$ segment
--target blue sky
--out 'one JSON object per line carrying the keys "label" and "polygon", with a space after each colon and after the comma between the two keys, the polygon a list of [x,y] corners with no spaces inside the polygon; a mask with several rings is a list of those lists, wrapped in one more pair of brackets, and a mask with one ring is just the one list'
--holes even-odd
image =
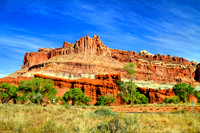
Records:
{"label": "blue sky", "polygon": [[139,52],[141,50],[146,50],[153,54],[160,54],[184,57],[190,61],[193,60],[200,62],[200,0],[132,0],[98,0],[100,1],[92,0],[90,1],[82,0],[19,0],[0,0],[0,72],[0,78],[21,69],[23,61],[24,55],[27,52],[32,52],[36,51],[41,47],[49,48],[52,47],[56,48],[61,47],[64,41],[75,43],[77,39],[88,34],[91,38],[94,35],[100,35],[102,42],[110,48]]}

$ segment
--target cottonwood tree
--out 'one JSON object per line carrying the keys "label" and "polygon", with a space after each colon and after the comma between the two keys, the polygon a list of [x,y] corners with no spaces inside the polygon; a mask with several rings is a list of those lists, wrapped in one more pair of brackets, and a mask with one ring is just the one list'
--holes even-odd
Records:
{"label": "cottonwood tree", "polygon": [[[131,81],[128,82],[120,81],[118,82],[118,86],[121,92],[116,95],[121,96],[123,101],[129,104],[135,103],[136,104],[141,104],[141,103],[145,104],[149,102],[149,100],[144,94],[140,94],[139,90],[138,92],[137,89],[137,85],[134,83],[133,82],[131,86]],[[132,91],[132,96],[131,94]]]}
{"label": "cottonwood tree", "polygon": [[123,67],[128,74],[130,75],[131,79],[131,95],[132,97],[133,87],[133,83],[132,82],[135,75],[135,70],[134,69],[137,65],[136,64],[132,62],[133,63],[127,63],[129,64]]}
{"label": "cottonwood tree", "polygon": [[91,98],[87,96],[85,96],[85,95],[82,91],[81,89],[77,88],[71,88],[70,91],[66,91],[66,93],[62,96],[64,97],[62,97],[64,101],[68,103],[71,99],[72,103],[72,105],[80,105],[84,104],[89,105],[91,100]]}
{"label": "cottonwood tree", "polygon": [[41,104],[46,101],[48,104],[48,101],[51,101],[56,98],[57,91],[54,87],[53,81],[49,79],[38,78],[39,77],[35,78],[31,79],[33,80],[25,80],[20,82],[19,89],[20,93],[24,94],[20,96],[21,101],[24,102],[28,101],[29,100],[33,103],[37,104]]}
{"label": "cottonwood tree", "polygon": [[190,85],[189,85],[186,83],[178,83],[174,85],[173,90],[175,93],[175,94],[179,96],[181,102],[182,100],[185,104],[186,100],[188,103],[190,100],[189,96],[190,98],[190,94],[191,96],[194,92],[194,88]]}
{"label": "cottonwood tree", "polygon": [[2,103],[7,103],[11,100],[13,100],[14,103],[18,103],[17,102],[18,95],[17,97],[18,90],[18,87],[14,86],[11,85],[6,83],[2,83],[1,85],[0,83],[0,99]]}

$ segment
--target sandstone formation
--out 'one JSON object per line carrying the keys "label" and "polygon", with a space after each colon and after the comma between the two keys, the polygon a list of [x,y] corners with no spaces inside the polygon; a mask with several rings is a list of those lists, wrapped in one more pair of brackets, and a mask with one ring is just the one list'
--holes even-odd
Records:
{"label": "sandstone formation", "polygon": [[[109,48],[102,43],[99,36],[95,36],[91,39],[88,35],[77,40],[76,43],[69,43],[65,42],[61,48],[39,48],[38,52],[34,52],[26,53],[23,62],[22,69],[12,74],[5,78],[0,79],[0,83],[7,82],[16,85],[23,79],[30,79],[35,76],[46,78],[51,78],[54,82],[59,92],[60,97],[65,91],[70,89],[70,87],[80,87],[87,95],[92,97],[93,103],[99,95],[106,95],[111,94],[115,95],[119,91],[116,84],[119,79],[126,80],[130,78],[129,76],[123,68],[126,65],[130,62],[134,62],[137,66],[135,69],[136,75],[134,79],[138,84],[140,92],[144,93],[149,98],[151,103],[158,103],[163,100],[167,96],[172,96],[175,94],[168,88],[172,88],[174,83],[186,82],[194,86],[200,86],[200,66],[194,61],[190,62],[182,57],[173,57],[170,55],[162,55],[158,54],[154,55],[144,50],[140,51],[138,54],[134,51],[127,51]],[[144,89],[143,82],[153,82],[159,84],[166,85],[169,90]],[[124,104],[118,97],[117,104]]]}
{"label": "sandstone formation", "polygon": [[74,43],[70,43],[64,42],[63,47],[55,49],[51,48],[50,49],[44,48],[39,48],[39,51],[37,52],[26,53],[24,59],[22,67],[23,69],[16,72],[16,73],[9,75],[11,77],[25,76],[32,77],[37,73],[52,76],[57,76],[63,78],[72,79],[76,79],[84,77],[94,79],[96,74],[103,74],[116,73],[121,75],[123,79],[130,79],[129,75],[124,71],[123,66],[130,62],[133,62],[137,64],[135,80],[149,81],[153,81],[157,83],[174,83],[185,82],[189,83],[193,85],[199,85],[195,77],[196,66],[195,61],[191,62],[181,57],[174,57],[167,55],[168,56],[157,54],[158,55],[153,55],[148,52],[144,50],[137,54],[134,50],[133,52],[114,49],[110,49],[102,43],[99,36],[95,36],[91,38],[88,36],[79,39]]}
{"label": "sandstone formation", "polygon": [[26,77],[20,76],[16,78],[10,77],[8,77],[0,78],[0,84],[3,83],[7,83],[13,85],[18,86],[21,81],[24,80],[33,79],[30,77]]}
{"label": "sandstone formation", "polygon": [[82,37],[79,39],[77,39],[76,43],[70,43],[64,42],[63,47],[55,49],[53,49],[39,48],[39,51],[34,53],[26,53],[24,59],[23,65],[22,68],[29,67],[35,65],[51,58],[55,56],[62,55],[67,55],[77,53],[87,55],[94,55],[107,56],[111,56],[111,54],[110,49],[101,42],[100,37],[101,36],[95,36],[92,38],[91,38],[87,35],[86,37]]}
{"label": "sandstone formation", "polygon": [[[118,81],[121,80],[121,76],[118,74],[116,74],[96,75],[96,78],[94,79],[83,78],[74,80],[65,79],[61,78],[43,75],[39,74],[35,74],[34,76],[46,79],[51,79],[54,83],[54,85],[58,92],[57,96],[58,96],[62,97],[66,91],[68,91],[72,88],[76,87],[81,89],[84,93],[92,99],[91,104],[95,104],[98,97],[102,95],[106,96],[108,95],[112,95],[117,98],[116,102],[112,105],[125,105],[126,103],[122,101],[122,97],[117,97],[117,93],[120,92],[120,91],[117,85]],[[149,89],[142,87],[138,87],[137,90],[148,98],[150,103],[162,103],[165,98],[171,96],[175,96],[175,94],[172,89]],[[18,86],[21,81],[24,80],[32,79],[33,78],[23,77],[13,78],[9,77],[5,77],[5,78],[0,79],[0,84],[4,82],[9,83],[9,84]],[[197,102],[197,98],[193,96],[189,98],[195,102]]]}
{"label": "sandstone formation", "polygon": [[148,55],[146,56],[152,56],[154,55],[145,50],[141,50],[139,53],[139,55],[144,56]]}

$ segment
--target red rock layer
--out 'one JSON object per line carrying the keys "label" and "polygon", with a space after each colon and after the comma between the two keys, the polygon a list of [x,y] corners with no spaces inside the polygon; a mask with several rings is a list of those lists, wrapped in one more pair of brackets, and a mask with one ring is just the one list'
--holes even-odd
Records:
{"label": "red rock layer", "polygon": [[24,80],[33,79],[29,77],[25,77],[19,76],[18,78],[6,77],[0,79],[0,84],[3,83],[7,83],[13,85],[18,86],[21,81]]}
{"label": "red rock layer", "polygon": [[62,55],[66,55],[76,53],[78,53],[86,55],[97,55],[106,56],[110,57],[111,55],[110,49],[101,42],[100,37],[101,36],[95,36],[92,38],[91,38],[87,35],[85,38],[81,37],[79,40],[77,39],[76,43],[70,43],[64,42],[63,47],[55,49],[53,49],[39,48],[39,51],[34,53],[26,53],[24,59],[23,65],[22,68],[29,67],[35,65],[55,56]]}
{"label": "red rock layer", "polygon": [[[131,51],[126,51],[114,49],[110,49],[102,43],[99,36],[95,36],[92,39],[88,36],[79,39],[74,43],[70,43],[64,42],[63,47],[55,49],[51,48],[52,49],[40,48],[39,52],[31,53],[26,53],[24,59],[22,68],[29,67],[34,68],[39,66],[36,65],[55,56],[63,55],[67,55],[77,53],[85,55],[97,55],[105,57],[109,57],[117,60],[124,63],[133,62],[137,64],[136,74],[135,79],[138,80],[147,80],[145,81],[153,80],[157,82],[186,82],[197,85],[196,81],[200,82],[199,77],[200,72],[199,71],[200,68],[196,69],[196,64],[192,63],[185,59],[181,57],[172,57],[168,54],[167,56],[158,54],[156,55],[152,55],[138,54],[134,51],[130,52]],[[121,74],[123,78],[129,78],[127,74],[124,70],[119,69],[117,73]],[[94,74],[99,74],[97,73],[93,73],[89,70],[85,73]],[[71,67],[77,67],[76,63],[71,65]],[[73,73],[76,73],[75,70],[69,70]],[[45,65],[39,65],[42,67]],[[115,69],[111,71],[116,71]],[[102,73],[107,73],[106,71]],[[86,65],[88,64],[83,64]]]}
{"label": "red rock layer", "polygon": [[[174,89],[151,89],[150,87],[150,89],[139,87],[138,86],[138,91],[143,94],[148,98],[149,98],[150,101],[148,102],[153,103],[163,103],[163,100],[167,97],[169,97],[176,96],[173,90]],[[196,102],[195,103],[199,100],[193,95],[190,96],[190,101],[191,101]]]}
{"label": "red rock layer", "polygon": [[48,54],[40,52],[33,52],[29,53],[26,53],[24,59],[22,68],[29,67],[44,61],[49,59],[49,58]]}
{"label": "red rock layer", "polygon": [[196,65],[192,63],[185,59],[181,57],[172,57],[168,54],[167,56],[158,54],[153,56],[151,55],[142,55],[138,54],[134,51],[130,52],[130,51],[119,50],[115,49],[111,49],[104,45],[101,41],[99,36],[91,38],[87,35],[87,36],[83,38],[77,39],[76,43],[70,43],[64,42],[63,47],[55,49],[51,48],[52,49],[43,48],[39,48],[39,51],[34,53],[26,53],[24,59],[23,65],[22,68],[27,67],[31,67],[29,66],[35,65],[44,61],[52,57],[60,55],[66,55],[74,53],[78,53],[86,55],[99,55],[104,56],[111,57],[118,60],[122,62],[130,62],[134,60],[132,59],[141,59],[157,61],[169,62],[177,64],[191,65],[195,66]]}
{"label": "red rock layer", "polygon": [[[112,104],[115,105],[123,105],[127,104],[122,101],[121,97],[117,97],[117,93],[121,91],[118,88],[117,83],[120,79],[121,81],[121,76],[117,74],[116,74],[96,75],[96,79],[80,78],[82,79],[72,80],[66,79],[38,74],[35,74],[35,77],[45,78],[46,79],[50,79],[54,82],[54,86],[57,88],[58,94],[57,96],[63,96],[65,92],[70,90],[70,88],[72,88],[76,87],[81,89],[87,96],[91,97],[92,101],[91,104],[95,104],[98,97],[102,95],[112,95],[117,98],[116,103]],[[150,103],[162,103],[165,98],[171,96],[175,96],[175,94],[172,89],[163,89],[165,90],[159,89],[148,89],[140,87],[139,86],[138,91],[146,96],[146,97],[150,99]],[[25,77],[21,77],[15,78],[6,77],[1,79],[0,78],[0,83],[6,82],[7,83],[18,86],[21,81],[23,80],[32,79],[32,78]],[[196,99],[193,95],[189,98],[195,102],[197,102],[197,97]]]}
{"label": "red rock layer", "polygon": [[[99,79],[93,79],[83,78],[75,80],[72,80],[55,77],[47,76],[39,74],[35,74],[34,76],[46,79],[51,79],[56,87],[58,91],[58,96],[63,96],[65,92],[70,90],[70,88],[74,88],[76,87],[81,89],[87,96],[91,97],[92,101],[92,102],[90,103],[95,104],[98,97],[102,95],[106,96],[108,95],[112,95],[115,97],[116,97],[118,92],[120,91],[117,86],[117,84],[112,81],[118,82],[121,78],[120,75],[114,75],[110,74],[102,75],[98,75],[95,77]],[[116,105],[118,104],[120,103],[116,103]]]}

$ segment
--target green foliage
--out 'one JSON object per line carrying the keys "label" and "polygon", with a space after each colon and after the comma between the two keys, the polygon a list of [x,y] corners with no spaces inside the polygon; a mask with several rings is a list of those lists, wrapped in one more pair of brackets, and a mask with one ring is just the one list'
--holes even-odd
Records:
{"label": "green foliage", "polygon": [[28,80],[22,81],[20,82],[19,89],[20,91],[23,95],[18,98],[24,103],[28,101],[28,100],[32,102],[33,103],[37,104],[41,104],[46,101],[47,103],[50,100],[52,103],[52,100],[56,98],[57,91],[54,87],[53,81],[49,80],[51,79],[34,78],[32,80]]}
{"label": "green foliage", "polygon": [[123,67],[127,73],[131,75],[131,77],[134,77],[135,76],[135,72],[134,67],[135,69],[136,65],[135,63],[127,63],[129,64]]}
{"label": "green foliage", "polygon": [[174,84],[173,90],[175,93],[175,94],[179,96],[181,102],[182,100],[185,104],[185,102],[189,102],[190,100],[190,95],[192,95],[194,91],[194,88],[190,85],[189,85],[186,83],[179,83],[175,85]]}
{"label": "green foliage", "polygon": [[150,101],[149,100],[144,94],[139,94],[141,93],[137,91],[133,91],[133,93],[132,97],[130,93],[126,93],[126,95],[122,96],[122,99],[126,102],[130,104],[130,103],[139,104],[146,104]]}
{"label": "green foliage", "polygon": [[181,109],[179,110],[171,111],[171,113],[186,113],[186,110],[185,109]]}
{"label": "green foliage", "polygon": [[2,83],[1,85],[0,83],[0,99],[2,103],[7,103],[11,100],[13,100],[14,103],[17,103],[18,99],[16,98],[18,98],[17,94],[18,92],[18,88],[16,86],[12,86],[12,85],[6,83]]}
{"label": "green foliage", "polygon": [[195,90],[194,92],[194,96],[198,99],[198,103],[200,103],[200,95],[199,91]]}
{"label": "green foliage", "polygon": [[[127,92],[125,93],[131,92],[131,81],[126,82],[124,81],[118,81],[118,85],[119,89],[123,92]],[[132,83],[132,91],[136,91],[138,86],[134,83]]]}
{"label": "green foliage", "polygon": [[112,96],[114,95],[110,95],[106,96],[101,96],[97,99],[97,103],[94,105],[101,105],[99,106],[107,105],[107,106],[115,102],[116,98],[114,97]]}
{"label": "green foliage", "polygon": [[180,98],[176,96],[172,96],[174,97],[167,97],[162,101],[165,103],[176,103],[174,104],[180,103]]}
{"label": "green foliage", "polygon": [[115,114],[116,113],[111,110],[107,108],[101,108],[96,110],[95,111],[94,113],[100,116],[114,116]]}
{"label": "green foliage", "polygon": [[135,116],[135,119],[129,118],[122,118],[118,116],[117,116],[106,122],[104,122],[102,123],[97,125],[97,128],[99,132],[103,132],[103,133],[107,132],[112,133],[125,133],[129,132],[128,129],[128,128],[133,127],[134,127],[134,125],[140,126],[138,125],[140,124],[137,118]]}
{"label": "green foliage", "polygon": [[68,103],[71,99],[72,101],[72,105],[80,105],[84,104],[89,105],[91,100],[91,98],[87,96],[85,96],[85,95],[82,91],[81,89],[77,88],[73,88],[71,89],[69,90],[71,91],[67,91],[63,96],[63,100]]}
{"label": "green foliage", "polygon": [[[123,101],[128,103],[129,104],[135,103],[136,104],[146,104],[150,101],[149,100],[144,94],[139,94],[141,93],[137,91],[137,86],[134,82],[132,85],[133,89],[131,91],[131,81],[128,82],[120,81],[118,82],[118,86],[121,91],[122,92],[117,94],[117,95],[122,97],[122,99]],[[131,94],[132,91],[132,96]]]}

